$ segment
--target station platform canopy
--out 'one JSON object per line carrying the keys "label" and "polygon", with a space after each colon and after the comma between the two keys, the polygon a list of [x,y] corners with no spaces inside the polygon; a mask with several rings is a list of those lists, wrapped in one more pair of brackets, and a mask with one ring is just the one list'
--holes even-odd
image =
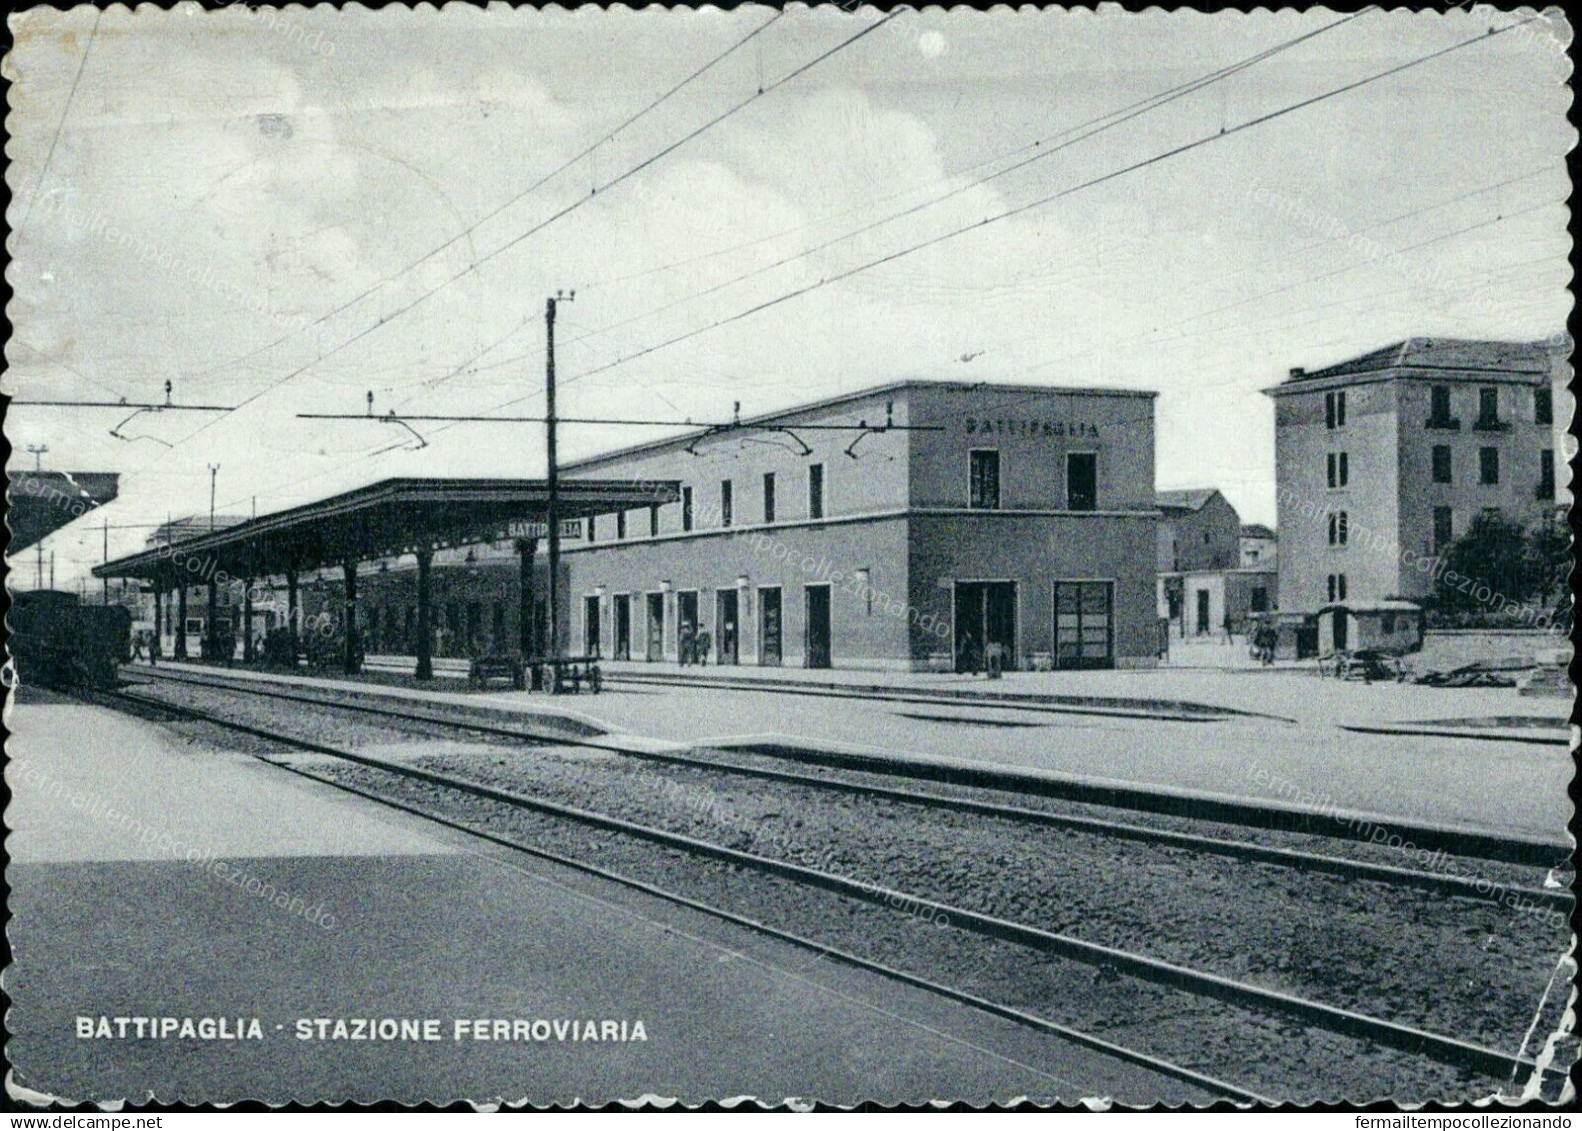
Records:
{"label": "station platform canopy", "polygon": [[[93,568],[94,577],[167,581],[200,569],[206,577],[221,572],[238,579],[269,577],[437,549],[521,537],[538,537],[547,530],[548,484],[544,480],[394,478],[115,560]],[[674,502],[679,496],[679,481],[625,481],[576,478],[558,483],[558,510],[562,522]]]}
{"label": "station platform canopy", "polygon": [[11,538],[7,553],[13,556],[98,507],[114,500],[117,495],[119,475],[114,473],[33,471],[8,471],[6,489],[7,517]]}

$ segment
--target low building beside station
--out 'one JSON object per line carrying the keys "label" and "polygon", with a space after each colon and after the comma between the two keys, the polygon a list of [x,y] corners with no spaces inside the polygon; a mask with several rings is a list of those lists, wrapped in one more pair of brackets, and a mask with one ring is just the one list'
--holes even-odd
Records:
{"label": "low building beside station", "polygon": [[1256,549],[1249,555],[1247,530],[1256,529],[1242,526],[1238,512],[1217,488],[1204,488],[1158,491],[1155,498],[1161,514],[1158,531],[1157,586],[1157,614],[1171,637],[1181,639],[1247,632],[1252,615],[1277,609],[1277,573],[1272,551],[1264,561]]}

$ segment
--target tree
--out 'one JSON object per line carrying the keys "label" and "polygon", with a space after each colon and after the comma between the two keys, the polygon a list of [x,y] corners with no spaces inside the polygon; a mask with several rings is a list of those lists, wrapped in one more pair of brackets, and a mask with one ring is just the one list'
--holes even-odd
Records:
{"label": "tree", "polygon": [[1548,515],[1528,527],[1498,512],[1482,512],[1465,532],[1444,551],[1428,606],[1437,614],[1453,617],[1459,623],[1530,625],[1551,612],[1558,621],[1568,620],[1570,602],[1567,581],[1572,564],[1570,531],[1564,521]]}
{"label": "tree", "polygon": [[1442,568],[1437,571],[1431,603],[1436,610],[1453,613],[1498,612],[1510,604],[1522,605],[1544,586],[1535,567],[1532,542],[1521,524],[1496,511],[1479,513],[1465,532],[1442,554]]}

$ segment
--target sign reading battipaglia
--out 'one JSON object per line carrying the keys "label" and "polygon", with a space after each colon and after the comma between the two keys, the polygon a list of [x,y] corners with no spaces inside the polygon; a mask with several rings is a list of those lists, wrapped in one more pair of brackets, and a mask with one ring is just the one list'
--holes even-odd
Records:
{"label": "sign reading battipaglia", "polygon": [[965,417],[965,430],[968,435],[997,435],[1036,438],[1096,438],[1100,435],[1098,426],[1092,422],[1043,419],[998,419]]}

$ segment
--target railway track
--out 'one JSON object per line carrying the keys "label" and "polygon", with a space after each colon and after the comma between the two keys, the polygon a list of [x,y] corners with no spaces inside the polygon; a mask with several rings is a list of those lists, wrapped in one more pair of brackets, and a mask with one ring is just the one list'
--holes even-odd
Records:
{"label": "railway track", "polygon": [[[797,934],[599,865],[478,828],[480,822],[436,814],[435,798],[404,796],[401,790],[416,787],[478,799],[509,811],[588,829],[874,907],[906,907],[907,913],[947,919],[953,929],[1041,954],[1258,1015],[1270,1016],[1495,1079],[1534,1068],[1532,1060],[1471,1042],[989,914],[933,898],[738,849],[606,813],[551,801],[451,774],[399,763],[145,696],[118,691],[111,698],[138,711],[164,712],[329,758],[390,784],[380,787],[287,764],[285,768],[532,854],[599,874],[909,982],[1187,1080],[1216,1095],[1253,1102],[1264,1099],[1257,1091],[987,998]],[[540,742],[566,740],[428,712],[394,710],[181,676],[175,682],[414,722]],[[1298,868],[1359,869],[1340,873],[1417,886],[1422,877],[1393,875],[1401,870],[1267,848],[1249,856],[1247,844],[1171,834],[1166,843]],[[1008,819],[1045,822],[1050,813],[865,785],[860,793]],[[717,772],[737,772],[742,768],[666,753],[648,757]],[[852,785],[775,770],[773,777],[823,789],[847,789]],[[1159,831],[1126,826],[1112,835],[1151,839]],[[632,751],[595,742],[577,743],[626,755]],[[1085,830],[1114,824],[1076,819]]]}
{"label": "railway track", "polygon": [[[1492,903],[1512,896],[1537,907],[1568,911],[1572,902],[1570,891],[1390,865],[1359,859],[1116,820],[942,794],[826,774],[813,774],[727,760],[718,751],[707,756],[686,752],[648,750],[587,737],[577,737],[491,722],[479,718],[360,702],[225,680],[157,673],[159,680],[335,709],[394,720],[457,727],[492,736],[535,741],[551,741],[643,761],[786,783],[822,791],[831,791],[989,817],[1036,826],[1078,830],[1141,843],[1170,846],[1208,854],[1405,887]],[[1488,859],[1505,862],[1531,855],[1531,842],[1519,840],[1493,846]],[[872,772],[872,760],[857,762],[836,758],[832,768]]]}

